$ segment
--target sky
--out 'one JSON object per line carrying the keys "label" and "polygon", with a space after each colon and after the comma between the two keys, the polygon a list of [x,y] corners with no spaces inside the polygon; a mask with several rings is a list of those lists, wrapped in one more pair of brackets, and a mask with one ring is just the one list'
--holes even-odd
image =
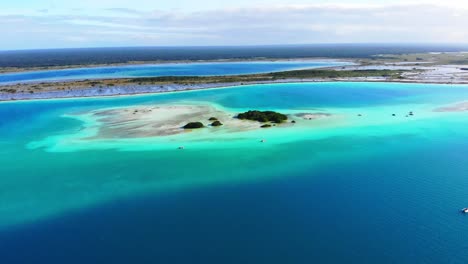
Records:
{"label": "sky", "polygon": [[0,0],[0,50],[88,47],[140,46],[183,46],[298,44],[332,43],[468,43],[468,0],[393,0],[240,0],[224,1],[220,0]]}

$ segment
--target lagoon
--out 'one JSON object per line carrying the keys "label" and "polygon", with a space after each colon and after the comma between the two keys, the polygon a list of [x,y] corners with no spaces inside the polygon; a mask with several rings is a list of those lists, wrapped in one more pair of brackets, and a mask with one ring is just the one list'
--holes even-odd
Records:
{"label": "lagoon", "polygon": [[192,63],[170,63],[154,64],[132,65],[96,67],[64,69],[0,74],[0,84],[7,84],[31,82],[61,81],[66,80],[89,79],[133,78],[138,77],[177,76],[205,76],[228,75],[252,74],[285,71],[290,70],[309,69],[331,67],[349,65],[349,62],[329,60],[320,61],[316,60],[293,60],[289,61],[256,61],[234,62],[214,62]]}
{"label": "lagoon", "polygon": [[[437,111],[442,107],[468,101],[468,86],[382,83],[355,83],[337,82],[254,85],[230,88],[151,95],[14,102],[0,103],[0,254],[6,263],[96,263],[104,261],[115,263],[195,263],[439,263],[467,263],[466,218],[457,210],[468,205],[466,197],[468,153],[467,111]],[[99,120],[86,118],[90,112],[120,108],[157,106],[158,105],[196,105],[210,106],[232,115],[251,109],[278,111],[292,116],[299,113],[328,113],[332,116],[316,120],[301,119],[293,126],[220,133],[205,130],[162,137],[112,138],[93,138],[103,125]]]}

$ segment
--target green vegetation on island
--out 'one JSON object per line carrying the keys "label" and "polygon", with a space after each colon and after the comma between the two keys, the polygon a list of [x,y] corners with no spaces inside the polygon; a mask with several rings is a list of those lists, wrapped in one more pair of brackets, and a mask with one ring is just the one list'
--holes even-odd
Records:
{"label": "green vegetation on island", "polygon": [[185,129],[195,129],[202,128],[204,127],[203,123],[199,122],[191,122],[182,127]]}
{"label": "green vegetation on island", "polygon": [[237,118],[240,119],[244,120],[244,119],[256,121],[264,123],[265,122],[280,123],[287,120],[288,118],[286,115],[272,111],[265,111],[251,110],[244,113],[242,113],[238,114]]}
{"label": "green vegetation on island", "polygon": [[374,69],[366,70],[328,70],[312,69],[310,70],[302,70],[288,71],[272,73],[270,75],[274,78],[278,79],[293,78],[299,78],[303,79],[310,78],[332,78],[371,77],[389,77],[396,78],[400,76],[404,71],[400,70],[389,70],[385,69],[381,70],[372,70]]}
{"label": "green vegetation on island", "polygon": [[127,83],[150,84],[170,83],[179,84],[185,84],[187,85],[205,83],[223,83],[246,82],[271,81],[291,79],[318,79],[341,78],[372,77],[376,77],[399,78],[404,71],[402,70],[347,70],[311,69],[309,70],[298,70],[257,74],[244,75],[222,76],[173,76],[151,77],[147,77],[127,79]]}
{"label": "green vegetation on island", "polygon": [[262,128],[269,128],[272,126],[269,124],[265,124],[260,127]]}
{"label": "green vegetation on island", "polygon": [[212,121],[216,121],[219,120],[215,117],[211,117],[207,120]]}
{"label": "green vegetation on island", "polygon": [[215,121],[210,125],[215,127],[218,126],[222,126],[223,124],[219,121],[217,120]]}

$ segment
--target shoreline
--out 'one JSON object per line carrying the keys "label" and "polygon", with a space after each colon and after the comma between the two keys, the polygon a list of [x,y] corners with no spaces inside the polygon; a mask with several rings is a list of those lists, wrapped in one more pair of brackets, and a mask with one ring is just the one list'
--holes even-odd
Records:
{"label": "shoreline", "polygon": [[[414,62],[408,61],[387,63],[382,61],[371,63],[358,59],[312,58],[287,58],[281,59],[259,58],[251,59],[239,59],[192,61],[166,61],[158,64],[172,64],[232,62],[293,61],[350,62],[350,65],[291,70],[275,72],[251,74],[208,76],[161,76],[149,77],[85,79],[4,84],[0,84],[0,102],[13,101],[62,99],[71,98],[85,98],[157,94],[163,93],[225,88],[248,85],[303,83],[330,82],[380,82],[426,84],[468,85],[468,72],[463,65],[446,64],[442,65],[436,65],[420,62],[415,66]],[[119,64],[106,65],[126,65],[131,66],[140,64]]]}
{"label": "shoreline", "polygon": [[378,83],[424,84],[437,85],[468,85],[468,81],[454,82],[437,82],[421,80],[400,80],[380,78],[341,78],[339,79],[288,79],[263,81],[241,82],[215,83],[191,84],[192,85],[180,84],[152,85],[141,85],[137,86],[133,85],[108,87],[104,92],[102,88],[89,88],[66,91],[51,91],[31,93],[24,92],[7,94],[0,93],[0,103],[12,102],[31,101],[53,100],[58,99],[80,99],[121,97],[130,96],[137,96],[152,95],[182,92],[189,92],[203,90],[225,89],[253,85],[282,84],[317,83],[325,83],[342,82],[357,83],[361,82]]}

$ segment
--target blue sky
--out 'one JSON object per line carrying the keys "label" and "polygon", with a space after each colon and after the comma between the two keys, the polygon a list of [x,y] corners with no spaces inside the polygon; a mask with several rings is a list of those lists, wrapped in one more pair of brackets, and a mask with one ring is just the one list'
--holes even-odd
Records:
{"label": "blue sky", "polygon": [[0,5],[0,33],[2,37],[0,49],[62,48],[73,47],[125,46],[141,46],[226,45],[298,44],[313,43],[358,43],[381,42],[468,43],[468,0],[448,0],[440,1],[426,0],[422,1],[344,0],[329,1],[321,0],[239,0],[232,1],[200,0],[73,0],[1,0]]}

